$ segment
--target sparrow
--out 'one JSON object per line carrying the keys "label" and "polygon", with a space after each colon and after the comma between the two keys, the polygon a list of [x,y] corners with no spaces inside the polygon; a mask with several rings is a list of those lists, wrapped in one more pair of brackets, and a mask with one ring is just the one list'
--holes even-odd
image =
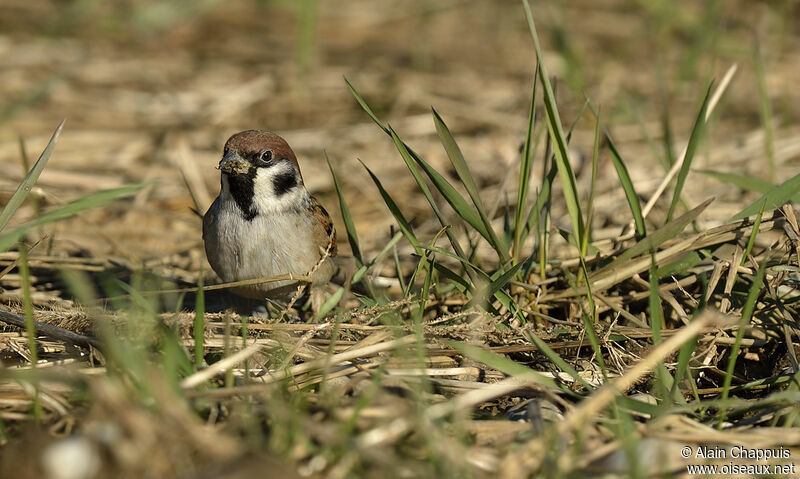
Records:
{"label": "sparrow", "polygon": [[[336,234],[330,216],[322,206],[306,189],[296,156],[286,141],[275,133],[259,130],[248,130],[236,134],[229,138],[224,147],[223,156],[217,168],[221,171],[221,186],[219,194],[203,217],[203,237],[207,258],[212,268],[223,281],[228,282],[290,274],[299,276],[311,274],[310,294],[313,310],[318,311],[325,299],[325,287],[337,269],[332,258],[337,255]],[[272,299],[282,301],[292,300],[304,283],[290,280],[235,287],[233,293],[256,300]]]}

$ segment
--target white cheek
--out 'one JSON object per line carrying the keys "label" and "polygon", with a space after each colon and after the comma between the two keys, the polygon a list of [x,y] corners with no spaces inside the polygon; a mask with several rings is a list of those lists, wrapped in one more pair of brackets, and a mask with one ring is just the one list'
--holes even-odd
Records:
{"label": "white cheek", "polygon": [[258,211],[264,213],[284,211],[301,207],[307,200],[308,194],[304,187],[299,184],[290,191],[279,196],[276,195],[274,190],[273,179],[278,176],[288,173],[293,174],[297,174],[296,170],[293,164],[287,162],[270,168],[263,168],[259,169],[254,180],[254,202],[257,207]]}

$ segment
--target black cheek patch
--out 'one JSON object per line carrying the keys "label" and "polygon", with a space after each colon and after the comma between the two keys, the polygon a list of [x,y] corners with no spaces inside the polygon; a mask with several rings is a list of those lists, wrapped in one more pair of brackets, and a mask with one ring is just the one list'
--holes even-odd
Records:
{"label": "black cheek patch", "polygon": [[275,176],[272,180],[273,191],[276,196],[281,196],[287,193],[295,187],[298,183],[296,175],[293,170],[292,172],[286,172]]}

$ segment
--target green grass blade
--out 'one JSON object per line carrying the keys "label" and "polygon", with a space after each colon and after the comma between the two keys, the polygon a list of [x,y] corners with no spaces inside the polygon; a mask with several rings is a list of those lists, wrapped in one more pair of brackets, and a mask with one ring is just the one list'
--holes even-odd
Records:
{"label": "green grass blade", "polygon": [[599,116],[596,121],[595,132],[592,155],[592,165],[590,187],[590,191],[587,203],[588,204],[586,213],[584,234],[580,239],[581,256],[584,257],[587,255],[587,251],[591,238],[593,209],[595,193],[599,155],[600,125]]}
{"label": "green grass blade", "polygon": [[[550,215],[552,198],[548,191],[548,195],[543,203],[542,209],[537,209],[534,219],[538,229],[537,233],[538,247],[536,252],[538,257],[538,261],[540,270],[540,278],[545,281],[546,277],[549,251],[550,219]],[[555,180],[555,174],[557,170],[553,164],[547,178],[549,188],[552,188],[552,181]]]}
{"label": "green grass blade", "polygon": [[[731,348],[728,362],[722,388],[721,399],[725,401],[728,397],[736,362],[747,324],[750,322],[759,296],[764,286],[764,278],[768,261],[764,260],[759,266],[759,268],[749,290],[747,299],[744,306],[734,342]],[[721,415],[721,420],[725,417]]]}
{"label": "green grass blade", "polygon": [[[490,351],[474,345],[462,343],[454,341],[446,341],[446,344],[469,358],[484,364],[505,374],[511,376],[518,376],[537,372],[524,365]],[[542,376],[549,382],[550,386],[556,388],[557,384],[552,379]]]}
{"label": "green grass blade", "polygon": [[474,289],[471,283],[460,276],[455,272],[439,262],[433,262],[434,268],[444,277],[452,282],[458,290],[469,298],[472,297]]}
{"label": "green grass blade", "polygon": [[685,403],[684,395],[679,386],[683,380],[688,381],[691,389],[696,390],[694,379],[690,372],[690,361],[695,353],[695,349],[699,338],[695,336],[682,345],[679,351],[677,363],[675,370],[673,386],[671,396],[674,403]]}
{"label": "green grass blade", "polygon": [[391,135],[390,129],[381,122],[366,102],[355,89],[352,85],[347,78],[344,78],[345,83],[347,84],[348,88],[353,96],[357,102],[373,121],[387,134]]}
{"label": "green grass blade", "polygon": [[339,287],[323,304],[320,308],[316,315],[316,320],[319,321],[323,318],[338,305],[342,298],[345,292],[345,288]]}
{"label": "green grass blade", "polygon": [[413,154],[397,135],[395,131],[390,128],[389,131],[396,146],[411,173],[427,200],[432,210],[442,226],[445,227],[445,232],[456,254],[460,257],[465,258],[466,254],[455,236],[452,232],[444,216],[435,201],[430,190],[422,177]]}
{"label": "green grass blade", "polygon": [[[417,338],[417,344],[419,348],[424,348],[424,342],[422,330],[422,323],[425,307],[427,303],[430,292],[431,285],[433,284],[434,270],[436,262],[435,257],[430,257],[427,265],[426,274],[423,282],[423,286],[419,298],[419,306],[416,312],[411,314],[412,321]],[[421,358],[424,365],[424,358]]]}
{"label": "green grass blade", "polygon": [[[515,263],[518,259],[524,238],[523,234],[523,217],[529,189],[532,168],[533,138],[535,126],[535,107],[537,87],[538,83],[535,72],[534,74],[532,91],[526,135],[520,165],[520,174],[513,232],[513,238],[512,257]],[[538,72],[538,64],[536,69]]]}
{"label": "green grass blade", "polygon": [[[490,276],[467,258],[437,247],[422,245],[423,249],[452,258],[462,263],[466,271],[471,273],[470,283],[462,278],[459,282],[468,288],[470,299],[469,306],[477,305],[476,301],[493,297],[511,311],[523,322],[526,322],[520,310],[512,298],[502,289],[525,263],[521,262],[513,266],[509,272],[500,270],[494,274],[494,277]],[[446,275],[450,280],[455,273],[451,271]]]}
{"label": "green grass blade", "polygon": [[489,286],[491,294],[501,289],[511,280],[518,270],[522,267],[523,263],[519,263],[513,265],[505,271],[500,274],[502,270],[497,271],[493,276],[494,278]]}
{"label": "green grass blade", "polygon": [[[501,262],[505,263],[508,259],[508,246],[496,234],[487,213],[476,184],[462,153],[452,134],[441,117],[436,110],[432,109],[435,126],[441,142],[445,149],[452,165],[470,197],[475,208],[481,224],[485,232],[484,236],[496,252]],[[454,193],[463,200],[462,196],[453,190],[450,194]]]}
{"label": "green grass blade", "polygon": [[488,283],[489,283],[506,274],[510,270],[516,270],[517,266],[515,265],[507,270],[500,269],[500,270],[495,271],[491,276],[468,258],[460,256],[447,250],[436,246],[422,245],[421,249],[434,253],[444,255],[462,263],[464,267],[473,270],[475,274]]}
{"label": "green grass blade", "polygon": [[[523,265],[525,263],[519,262],[510,268],[501,275],[487,284],[485,290],[477,295],[487,298],[494,297],[498,291],[507,285]],[[466,306],[467,308],[473,305],[471,300]]]}
{"label": "green grass blade", "polygon": [[533,379],[538,384],[544,387],[566,393],[574,398],[578,396],[568,388],[552,379],[545,376],[540,373],[514,361],[499,355],[495,353],[473,345],[451,341],[447,341],[447,345],[458,351],[468,358],[475,360],[512,377],[524,377]]}
{"label": "green grass blade", "polygon": [[691,167],[692,161],[705,129],[706,121],[706,115],[713,85],[713,80],[709,85],[707,90],[701,107],[696,118],[687,146],[683,162],[677,176],[675,188],[670,206],[668,211],[667,222],[672,219],[675,209],[680,201],[682,190]]}
{"label": "green grass blade", "polygon": [[587,302],[589,307],[589,312],[585,311],[582,304],[579,304],[586,334],[590,342],[597,362],[605,379],[608,380],[608,369],[601,348],[599,336],[595,328],[597,320],[597,310],[591,288],[591,283],[587,266],[583,256],[579,257],[581,269],[581,273],[586,287]]}
{"label": "green grass blade", "polygon": [[461,263],[466,268],[472,270],[484,279],[489,280],[489,275],[479,267],[470,261],[469,257],[462,256],[439,247],[426,245],[421,245],[421,249],[449,257]]}
{"label": "green grass blade", "polygon": [[583,386],[589,391],[596,389],[592,384],[587,381],[568,363],[560,357],[561,356],[548,346],[546,342],[531,332],[526,331],[525,334],[528,339],[560,370],[568,374],[577,382]]}
{"label": "green grass blade", "polygon": [[358,267],[362,266],[364,263],[361,252],[357,233],[350,210],[343,193],[340,181],[326,153],[325,157],[331,173],[341,212],[346,231],[347,236],[350,247]]}
{"label": "green grass blade", "polygon": [[619,255],[613,261],[597,271],[593,273],[595,277],[603,273],[612,269],[627,260],[652,251],[656,251],[659,246],[666,241],[680,234],[686,226],[697,218],[708,206],[713,201],[713,197],[700,205],[648,235],[630,248]]}
{"label": "green grass blade", "polygon": [[[541,276],[543,280],[546,273],[547,254],[548,250],[550,217],[552,185],[558,171],[555,165],[555,159],[551,154],[551,139],[548,133],[547,138],[543,165],[542,184],[535,203],[529,212],[522,235],[521,241],[525,240],[532,230],[536,227],[538,246],[537,250]],[[589,102],[584,102],[571,126],[567,135],[567,142],[571,140],[572,133]],[[534,263],[534,258],[531,258],[525,271],[523,271],[523,276],[527,276]]]}
{"label": "green grass blade", "polygon": [[670,262],[658,268],[657,275],[659,279],[675,275],[681,275],[690,269],[698,265],[702,259],[700,255],[697,251],[690,251],[678,255],[678,259]]}
{"label": "green grass blade", "polygon": [[743,175],[734,173],[720,172],[709,170],[693,170],[697,172],[718,180],[738,187],[745,190],[763,194],[768,192],[776,186],[776,185],[766,180],[749,175]]}
{"label": "green grass blade", "polygon": [[421,251],[419,248],[419,242],[414,232],[413,228],[389,193],[386,191],[381,182],[373,172],[364,163],[359,160],[367,171],[378,190],[384,202],[387,206],[397,222],[402,232],[409,242],[414,248],[417,253],[421,255]]}
{"label": "green grass blade", "polygon": [[441,116],[434,108],[431,109],[436,130],[442,144],[459,178],[463,184],[479,213],[482,212],[485,217],[485,208],[479,193],[478,188],[471,173],[461,150]]}
{"label": "green grass blade", "polygon": [[[457,238],[451,229],[449,224],[436,203],[430,190],[420,172],[420,166],[424,169],[427,176],[433,181],[437,188],[460,215],[471,225],[488,240],[488,236],[477,214],[453,187],[437,172],[403,142],[391,127],[384,126],[360,95],[354,89],[351,84],[347,82],[348,87],[356,100],[364,110],[392,139],[401,156],[429,204],[432,210],[442,226],[456,254],[460,257],[467,257]],[[474,282],[476,278],[473,271],[467,267],[466,272]],[[455,201],[460,206],[454,206]]]}
{"label": "green grass blade", "polygon": [[392,249],[392,256],[393,262],[395,269],[395,274],[397,279],[399,283],[400,290],[404,292],[403,297],[406,298],[407,286],[405,282],[403,270],[400,261],[397,246],[396,248],[396,244]]}
{"label": "green grass blade", "polygon": [[55,147],[59,136],[64,126],[65,120],[62,121],[55,130],[48,143],[37,161],[20,184],[0,214],[0,232],[4,229],[14,214],[23,202],[30,192],[50,158]]}
{"label": "green grass blade", "polygon": [[[572,222],[574,237],[579,240],[583,235],[583,217],[580,206],[575,177],[571,167],[567,146],[567,142],[562,126],[553,91],[543,59],[544,59],[528,0],[523,0],[526,15],[531,35],[533,39],[539,65],[538,73],[543,89],[548,130],[554,146],[554,154],[568,211]],[[579,243],[574,246],[580,248]]]}
{"label": "green grass blade", "polygon": [[[31,171],[31,166],[25,144],[24,140],[22,136],[18,136],[18,142],[21,160],[23,164],[23,171],[26,175]],[[34,212],[34,216],[39,216],[41,213],[41,206],[38,199],[35,195],[30,197],[32,207]],[[39,236],[42,237],[44,236],[44,232],[39,230]],[[2,231],[2,227],[0,227],[0,231]]]}
{"label": "green grass blade", "polygon": [[203,283],[202,275],[198,282],[198,286],[195,304],[195,311],[193,327],[194,347],[194,363],[197,370],[203,367],[204,359],[205,306]]}
{"label": "green grass blade", "polygon": [[[19,268],[22,285],[23,307],[25,322],[25,332],[27,339],[27,343],[30,356],[31,368],[37,368],[38,364],[38,348],[36,340],[37,334],[36,327],[33,315],[33,305],[31,293],[31,277],[29,268],[27,255],[28,251],[24,244],[19,244]],[[32,397],[34,419],[37,424],[41,424],[43,416],[43,412],[40,400],[39,387],[35,384],[33,399]]]}
{"label": "green grass blade", "polygon": [[772,118],[772,107],[767,89],[766,76],[764,68],[764,64],[758,40],[756,38],[754,48],[754,61],[758,87],[759,99],[759,113],[764,132],[764,152],[767,160],[769,177],[770,181],[776,181],[776,175],[777,171],[775,155],[774,134],[774,128]]}
{"label": "green grass blade", "polygon": [[[762,220],[764,209],[764,204],[762,204],[761,208],[757,214],[753,224],[752,230],[747,244],[746,248],[742,257],[742,264],[744,264],[749,256],[755,243],[756,238],[758,234],[760,225]],[[764,203],[767,201],[765,199]]]}
{"label": "green grass blade", "polygon": [[397,232],[387,243],[381,251],[377,255],[362,266],[355,272],[351,280],[351,284],[354,285],[361,281],[363,277],[369,269],[380,261],[392,250],[396,247],[396,245],[404,236],[402,232]]}
{"label": "green grass blade", "polygon": [[760,198],[753,202],[730,219],[730,221],[733,221],[757,214],[759,210],[763,208],[766,211],[776,208],[788,201],[800,190],[800,173],[781,184],[773,188]]}
{"label": "green grass blade", "polygon": [[144,187],[144,184],[133,184],[89,194],[72,202],[43,214],[36,218],[20,225],[9,232],[0,235],[0,252],[5,251],[24,236],[30,229],[34,228],[70,217],[81,212],[95,207],[102,206],[121,198],[129,196]]}
{"label": "green grass blade", "polygon": [[432,182],[434,186],[460,217],[471,226],[497,250],[502,250],[493,244],[492,237],[498,241],[492,230],[485,225],[479,214],[467,201],[452,185],[448,180],[417,154],[408,149],[411,157],[421,168]]}
{"label": "green grass blade", "polygon": [[[638,238],[646,237],[646,228],[641,206],[638,196],[626,166],[619,151],[613,141],[608,131],[604,127],[604,136],[611,155],[611,159],[620,181],[632,214]],[[599,113],[590,102],[589,106],[599,123]]]}
{"label": "green grass blade", "polygon": [[177,332],[162,322],[158,322],[155,328],[156,337],[159,344],[160,352],[159,356],[161,369],[167,382],[173,389],[176,392],[180,391],[180,380],[196,371],[190,354],[184,345],[182,339]]}
{"label": "green grass blade", "polygon": [[[651,252],[651,262],[649,272],[649,313],[653,345],[656,346],[661,343],[661,335],[663,318],[660,293],[659,294],[658,268],[655,259],[655,251]],[[655,370],[657,381],[657,386],[663,399],[668,398],[668,393],[672,386],[672,380],[665,366],[663,361],[660,360]]]}
{"label": "green grass blade", "polygon": [[[501,289],[494,294],[494,297],[506,308],[519,320],[521,324],[525,324],[527,320],[522,311],[519,307],[516,302],[508,293]],[[522,263],[524,266],[525,262]]]}
{"label": "green grass blade", "polygon": [[[404,290],[403,298],[409,298],[412,292],[412,289],[421,272],[429,270],[429,255],[423,250],[423,246],[420,244],[420,251],[418,254],[418,261],[408,282],[408,289]],[[442,227],[435,235],[430,244],[435,244],[441,236],[447,229],[447,227]]]}
{"label": "green grass blade", "polygon": [[611,159],[616,171],[626,196],[633,217],[637,235],[641,238],[646,236],[646,228],[641,206],[638,196],[626,166],[616,146],[607,131],[605,135],[611,155]]}
{"label": "green grass blade", "polygon": [[542,208],[549,205],[551,200],[552,186],[554,180],[557,173],[554,162],[551,162],[550,168],[548,169],[547,174],[543,177],[542,186],[538,193],[536,201],[529,213],[523,233],[521,237],[526,238],[530,231],[539,226]]}
{"label": "green grass blade", "polygon": [[671,116],[670,111],[670,102],[671,94],[665,90],[668,88],[662,84],[661,88],[663,97],[662,108],[660,116],[661,122],[662,142],[664,151],[664,155],[666,159],[668,168],[672,167],[676,160],[676,156],[673,146],[675,142],[670,120]]}
{"label": "green grass blade", "polygon": [[[426,199],[429,203],[435,215],[442,226],[449,226],[434,199],[427,185],[421,175],[417,166],[417,155],[406,145],[392,129],[384,125],[377,117],[362,97],[357,92],[350,82],[345,77],[345,81],[351,93],[362,108],[378,126],[391,136],[396,147]],[[445,232],[454,249],[459,256],[465,257],[463,249],[455,236],[448,228]]]}

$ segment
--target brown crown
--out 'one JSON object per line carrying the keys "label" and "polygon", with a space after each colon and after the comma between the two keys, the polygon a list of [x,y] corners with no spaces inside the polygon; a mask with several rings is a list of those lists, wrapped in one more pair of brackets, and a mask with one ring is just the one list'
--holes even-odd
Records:
{"label": "brown crown", "polygon": [[247,130],[235,134],[228,139],[225,145],[225,152],[234,149],[243,157],[260,152],[266,149],[271,149],[273,153],[273,158],[286,158],[293,162],[299,172],[299,166],[295,154],[289,145],[283,138],[276,134],[268,131],[260,130]]}

